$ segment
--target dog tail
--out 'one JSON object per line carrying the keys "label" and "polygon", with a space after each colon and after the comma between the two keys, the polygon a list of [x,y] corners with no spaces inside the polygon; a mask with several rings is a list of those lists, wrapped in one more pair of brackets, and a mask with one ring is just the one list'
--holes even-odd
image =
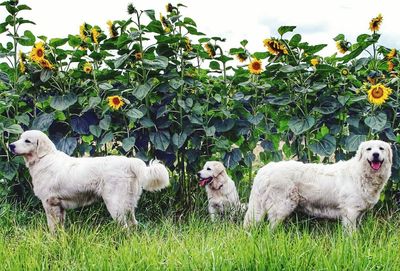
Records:
{"label": "dog tail", "polygon": [[157,191],[162,189],[168,186],[169,184],[169,174],[166,167],[163,165],[157,160],[152,160],[146,168],[146,172],[143,181],[142,185],[144,190],[151,191]]}

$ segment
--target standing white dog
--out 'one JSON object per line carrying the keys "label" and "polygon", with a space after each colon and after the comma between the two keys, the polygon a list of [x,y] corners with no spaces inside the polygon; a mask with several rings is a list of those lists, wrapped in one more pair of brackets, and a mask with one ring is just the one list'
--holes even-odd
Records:
{"label": "standing white dog", "polygon": [[360,145],[356,154],[352,159],[329,165],[319,164],[305,164],[301,162],[292,161],[272,162],[260,169],[255,178],[250,197],[248,209],[243,225],[247,227],[262,220],[267,212],[271,228],[272,228],[282,221],[294,211],[298,210],[318,217],[333,218],[339,218],[346,229],[355,230],[357,220],[363,212],[373,207],[379,199],[380,193],[391,175],[392,157],[392,152],[389,144],[379,140],[365,141]]}
{"label": "standing white dog", "polygon": [[224,165],[220,162],[214,161],[206,162],[202,170],[198,172],[198,177],[200,178],[199,185],[206,188],[207,195],[208,199],[208,210],[212,221],[214,221],[217,214],[221,215],[226,214],[234,215],[239,213],[243,208],[240,202],[239,195],[238,195],[234,181],[227,175]]}
{"label": "standing white dog", "polygon": [[135,158],[129,158],[121,156],[116,156],[76,158],[57,150],[52,141],[42,131],[31,130],[23,133],[19,140],[9,145],[10,150],[17,155],[23,155],[31,176],[35,195],[41,200],[46,213],[48,225],[52,232],[57,225],[63,225],[65,218],[65,209],[74,208],[91,204],[99,198],[103,199],[109,212],[113,218],[125,226],[137,224],[134,212],[143,189],[150,191],[160,190],[169,184],[169,175],[167,169],[156,161],[147,166],[142,160]]}

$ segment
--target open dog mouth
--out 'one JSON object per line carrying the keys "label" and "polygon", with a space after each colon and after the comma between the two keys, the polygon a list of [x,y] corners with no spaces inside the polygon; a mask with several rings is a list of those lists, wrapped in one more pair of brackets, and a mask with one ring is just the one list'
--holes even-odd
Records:
{"label": "open dog mouth", "polygon": [[370,161],[368,160],[369,163],[372,169],[376,170],[376,171],[380,169],[384,161],[385,160],[380,161],[378,160],[374,160]]}
{"label": "open dog mouth", "polygon": [[203,187],[204,186],[208,184],[212,181],[213,177],[210,177],[206,178],[200,178],[199,185]]}

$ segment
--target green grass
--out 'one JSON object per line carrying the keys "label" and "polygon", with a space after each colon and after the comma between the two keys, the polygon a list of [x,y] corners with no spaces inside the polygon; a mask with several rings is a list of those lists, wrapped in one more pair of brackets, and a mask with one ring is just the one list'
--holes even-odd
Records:
{"label": "green grass", "polygon": [[30,211],[4,204],[0,208],[0,270],[7,270],[231,270],[399,270],[400,266],[400,216],[396,215],[390,218],[383,219],[371,213],[365,217],[358,232],[351,235],[344,234],[338,222],[324,221],[307,218],[293,218],[275,231],[271,233],[266,223],[249,231],[243,230],[240,224],[231,222],[211,223],[208,219],[194,216],[178,222],[166,217],[153,218],[139,217],[141,224],[136,230],[124,230],[114,223],[95,206],[81,211],[71,211],[69,221],[65,229],[52,236],[48,231],[42,211]]}

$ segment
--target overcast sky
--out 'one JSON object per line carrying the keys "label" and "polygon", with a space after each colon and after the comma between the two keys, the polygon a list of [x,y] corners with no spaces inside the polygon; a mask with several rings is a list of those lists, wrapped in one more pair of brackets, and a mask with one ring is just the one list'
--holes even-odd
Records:
{"label": "overcast sky", "polygon": [[[195,20],[198,26],[198,30],[210,36],[219,36],[227,39],[225,50],[234,47],[238,47],[240,41],[246,38],[249,42],[248,48],[252,52],[265,50],[262,43],[263,39],[273,36],[277,36],[277,28],[282,25],[297,25],[296,33],[303,35],[303,40],[313,44],[325,43],[330,46],[322,52],[328,56],[337,51],[333,39],[339,33],[344,33],[348,41],[353,42],[359,34],[369,33],[369,21],[380,13],[384,16],[380,32],[382,36],[379,43],[388,47],[400,48],[400,18],[398,10],[399,5],[396,0],[337,0],[333,1],[315,0],[258,1],[252,0],[241,1],[195,0],[181,1],[170,1],[174,5],[180,3],[185,4],[188,8],[182,8],[182,14]],[[24,17],[36,22],[36,26],[29,28],[37,35],[44,35],[50,38],[57,37],[65,37],[69,34],[78,34],[80,25],[84,22],[106,29],[106,20],[128,19],[126,8],[131,1],[138,9],[155,9],[158,18],[159,11],[165,14],[165,6],[168,2],[149,0],[138,0],[134,1],[120,0],[107,1],[91,0],[71,0],[67,1],[53,0],[28,1],[20,0],[20,3],[27,3],[33,10],[24,12]],[[0,16],[2,22],[5,12],[1,9]],[[2,35],[0,41],[4,42],[6,36]]]}

